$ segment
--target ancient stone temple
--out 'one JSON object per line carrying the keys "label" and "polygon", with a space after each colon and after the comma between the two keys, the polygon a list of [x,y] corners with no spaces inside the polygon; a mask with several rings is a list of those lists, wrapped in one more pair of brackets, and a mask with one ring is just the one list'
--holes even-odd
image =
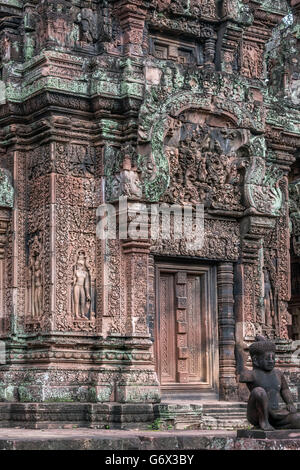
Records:
{"label": "ancient stone temple", "polygon": [[[285,372],[296,402],[300,388],[298,352],[300,336],[300,171],[300,93],[299,45],[300,41],[300,0],[18,0],[0,0],[0,340],[6,355],[0,367],[0,420],[18,422],[35,411],[38,422],[46,408],[60,420],[67,409],[81,422],[106,423],[113,417],[130,422],[151,420],[160,400],[215,400],[237,402],[245,400],[245,387],[238,382],[235,354],[235,343],[243,343],[246,354],[257,333],[276,341],[278,364]],[[178,236],[185,212],[197,243],[191,243],[185,232]],[[162,214],[169,210],[170,232],[162,228]],[[202,207],[202,227],[195,218]]]}

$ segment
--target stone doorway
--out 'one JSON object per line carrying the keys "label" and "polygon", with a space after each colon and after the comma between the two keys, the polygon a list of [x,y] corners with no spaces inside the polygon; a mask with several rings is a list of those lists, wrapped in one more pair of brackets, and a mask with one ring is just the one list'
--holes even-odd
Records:
{"label": "stone doorway", "polygon": [[163,396],[176,396],[177,394],[198,400],[202,398],[217,398],[218,368],[217,310],[216,293],[216,270],[214,266],[166,264],[157,264],[156,277],[157,318],[156,325],[156,363]]}

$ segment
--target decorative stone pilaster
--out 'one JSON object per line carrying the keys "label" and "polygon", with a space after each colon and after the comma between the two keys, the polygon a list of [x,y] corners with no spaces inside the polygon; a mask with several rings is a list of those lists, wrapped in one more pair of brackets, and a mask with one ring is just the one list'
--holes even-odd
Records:
{"label": "decorative stone pilaster", "polygon": [[143,0],[133,0],[129,1],[121,0],[116,0],[114,6],[114,11],[120,21],[121,27],[124,33],[124,43],[125,53],[128,55],[138,56],[142,55],[142,51],[143,33],[146,14],[146,9]]}
{"label": "decorative stone pilaster", "polygon": [[235,356],[234,352],[235,348],[235,329],[234,308],[233,285],[233,267],[232,263],[221,263],[218,267],[217,281],[218,287],[218,305],[219,317],[218,321],[219,325],[219,343],[220,365],[219,373],[220,387],[220,398],[227,401],[237,399],[237,393],[236,372],[235,363]]}
{"label": "decorative stone pilaster", "polygon": [[4,259],[6,240],[7,242],[7,230],[10,217],[10,212],[13,206],[14,192],[11,182],[11,178],[8,170],[0,168],[0,260]]}
{"label": "decorative stone pilaster", "polygon": [[4,299],[5,297],[5,285],[4,281],[5,273],[5,255],[7,240],[7,232],[11,214],[11,210],[13,206],[14,195],[14,191],[12,186],[11,181],[10,173],[6,169],[0,168],[0,332],[3,333],[5,326],[4,327],[6,308]]}
{"label": "decorative stone pilaster", "polygon": [[289,185],[289,200],[290,212],[291,230],[292,238],[293,250],[296,256],[300,256],[300,180],[296,180]]}
{"label": "decorative stone pilaster", "polygon": [[151,350],[152,344],[147,322],[148,302],[148,266],[150,250],[150,243],[147,238],[148,216],[146,206],[133,202],[124,205],[118,215],[120,237],[122,241],[122,254],[124,274],[122,288],[125,294],[125,313],[122,317],[126,323],[122,327],[124,331],[124,344],[131,358],[130,365],[120,367],[120,379],[117,385],[116,398],[118,402],[142,402],[155,403],[160,401],[159,384],[155,370],[153,354]]}
{"label": "decorative stone pilaster", "polygon": [[0,260],[3,260],[5,255],[5,247],[7,240],[7,231],[8,225],[10,218],[10,210],[6,208],[0,207]]}

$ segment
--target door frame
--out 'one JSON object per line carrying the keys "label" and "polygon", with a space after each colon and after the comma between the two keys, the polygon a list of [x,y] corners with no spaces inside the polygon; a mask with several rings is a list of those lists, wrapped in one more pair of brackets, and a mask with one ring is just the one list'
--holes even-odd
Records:
{"label": "door frame", "polygon": [[198,392],[203,394],[212,393],[217,399],[219,380],[219,358],[218,335],[218,313],[217,290],[217,265],[203,262],[197,260],[197,263],[185,260],[174,259],[171,261],[165,261],[155,260],[155,306],[156,310],[155,321],[155,343],[154,347],[155,357],[155,365],[159,380],[161,380],[159,333],[160,312],[159,301],[159,288],[160,272],[169,272],[174,274],[180,270],[193,274],[197,273],[205,275],[206,302],[209,310],[208,317],[208,332],[207,334],[209,351],[207,351],[209,367],[209,383],[205,384],[193,384],[185,383],[167,384],[161,385],[162,394],[167,393],[174,393],[185,394]]}

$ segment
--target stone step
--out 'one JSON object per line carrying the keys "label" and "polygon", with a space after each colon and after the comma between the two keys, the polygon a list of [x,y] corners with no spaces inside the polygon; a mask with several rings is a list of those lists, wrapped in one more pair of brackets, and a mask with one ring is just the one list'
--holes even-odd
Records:
{"label": "stone step", "polygon": [[171,401],[159,404],[156,408],[160,429],[193,430],[200,429],[209,429],[213,430],[218,429],[232,430],[244,428],[248,426],[246,415],[247,404],[242,402],[228,403],[229,402],[187,403],[175,403]]}
{"label": "stone step", "polygon": [[[278,439],[252,439],[238,438],[236,432],[221,429],[217,430],[193,430],[184,432],[180,431],[127,431],[114,430],[74,429],[30,430],[6,428],[0,430],[0,450],[77,450],[126,451],[141,450],[152,451],[154,456],[158,450],[168,449],[184,453],[188,450],[281,450],[300,450],[300,438]],[[194,461],[190,467],[200,466],[195,457]],[[103,462],[101,454],[99,462]]]}

